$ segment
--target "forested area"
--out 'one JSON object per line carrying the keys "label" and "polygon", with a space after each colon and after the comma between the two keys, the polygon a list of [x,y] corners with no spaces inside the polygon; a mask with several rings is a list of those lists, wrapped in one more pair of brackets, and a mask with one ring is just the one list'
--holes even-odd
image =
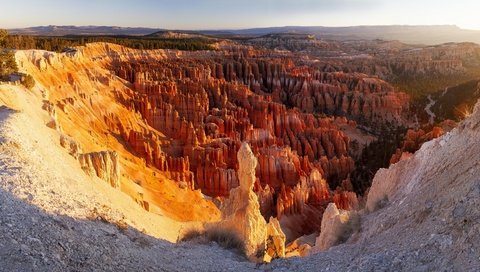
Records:
{"label": "forested area", "polygon": [[3,79],[13,73],[17,72],[18,69],[15,60],[14,53],[10,50],[5,49],[6,47],[6,40],[9,38],[8,33],[6,30],[0,29],[0,80]]}
{"label": "forested area", "polygon": [[125,36],[64,36],[60,37],[38,36],[14,35],[10,35],[5,38],[4,43],[4,48],[19,49],[38,49],[52,51],[61,52],[68,48],[85,45],[86,43],[99,42],[109,42],[136,49],[174,49],[191,51],[200,50],[213,50],[212,44],[214,40],[198,38],[176,39],[149,37]]}
{"label": "forested area", "polygon": [[35,82],[32,76],[27,74],[22,74],[18,73],[18,68],[16,63],[15,56],[14,52],[7,46],[7,42],[10,37],[6,30],[0,29],[0,81],[11,81],[10,77],[12,74],[16,74],[21,83],[28,89],[34,88]]}

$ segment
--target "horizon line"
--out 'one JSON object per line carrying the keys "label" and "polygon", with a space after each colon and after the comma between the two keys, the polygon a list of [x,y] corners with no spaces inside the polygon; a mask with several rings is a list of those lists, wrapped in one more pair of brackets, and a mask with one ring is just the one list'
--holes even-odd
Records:
{"label": "horizon line", "polygon": [[22,27],[4,28],[7,30],[14,30],[34,28],[43,27],[79,27],[77,28],[86,27],[102,27],[135,28],[140,28],[157,30],[186,31],[186,30],[193,31],[224,31],[233,30],[233,31],[254,29],[275,28],[302,27],[313,27],[336,28],[341,28],[364,27],[448,27],[455,27],[459,29],[464,30],[480,31],[480,29],[464,28],[456,24],[384,24],[386,25],[378,24],[345,25],[287,25],[279,26],[281,25],[271,26],[243,27],[235,28],[203,28],[199,29],[191,28],[168,28],[145,26],[132,26],[110,25],[73,25],[69,24],[63,25],[50,24],[46,25],[38,25]]}

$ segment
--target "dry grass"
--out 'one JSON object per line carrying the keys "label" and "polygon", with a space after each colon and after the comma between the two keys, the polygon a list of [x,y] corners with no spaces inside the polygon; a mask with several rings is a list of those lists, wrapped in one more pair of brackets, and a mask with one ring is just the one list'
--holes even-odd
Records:
{"label": "dry grass", "polygon": [[205,232],[197,228],[192,228],[185,231],[178,240],[180,242],[184,242],[202,238],[205,234]]}
{"label": "dry grass", "polygon": [[124,221],[124,218],[120,219],[121,220],[116,220],[109,216],[110,212],[110,209],[104,205],[103,209],[109,209],[106,211],[97,209],[95,206],[86,217],[88,220],[95,221],[99,221],[108,224],[112,224],[116,226],[119,230],[123,232],[127,230],[129,228],[128,224]]}
{"label": "dry grass", "polygon": [[356,233],[361,231],[361,220],[360,216],[356,213],[352,213],[347,224],[344,227],[341,234],[338,238],[338,244],[344,243],[348,241],[351,236]]}
{"label": "dry grass", "polygon": [[226,249],[234,251],[244,256],[244,242],[239,238],[237,234],[230,230],[224,229],[217,227],[210,227],[205,230],[200,230],[197,228],[193,228],[185,231],[182,236],[179,240],[180,242],[193,241],[203,244],[206,244],[210,242],[216,242],[220,246]]}
{"label": "dry grass", "polygon": [[216,242],[218,244],[223,247],[227,249],[231,249],[238,250],[242,252],[244,251],[244,244],[243,242],[234,232],[223,229],[218,228],[209,229],[206,233],[208,240]]}
{"label": "dry grass", "polygon": [[382,209],[388,205],[389,201],[388,196],[385,195],[382,199],[377,202],[372,212]]}

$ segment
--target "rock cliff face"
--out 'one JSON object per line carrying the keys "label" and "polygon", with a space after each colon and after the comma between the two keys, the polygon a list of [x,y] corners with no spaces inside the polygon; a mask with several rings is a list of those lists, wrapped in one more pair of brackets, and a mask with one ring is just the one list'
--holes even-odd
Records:
{"label": "rock cliff face", "polygon": [[238,236],[244,243],[244,248],[246,256],[251,260],[257,262],[265,261],[268,262],[275,258],[280,258],[285,256],[285,245],[286,239],[279,222],[276,218],[271,217],[268,224],[263,217],[260,211],[260,206],[257,195],[253,191],[256,178],[255,171],[258,162],[249,145],[245,141],[241,146],[237,155],[239,167],[238,174],[239,182],[239,186],[231,190],[230,194],[221,207],[222,215],[222,220],[214,227],[228,230]]}
{"label": "rock cliff face", "polygon": [[79,154],[78,159],[82,168],[86,173],[90,175],[94,175],[104,180],[109,183],[112,187],[116,188],[120,187],[119,177],[120,169],[118,162],[118,156],[116,152],[112,151],[104,151],[100,152],[95,152],[83,154]]}
{"label": "rock cliff face", "polygon": [[[49,113],[51,120],[46,120],[47,125],[61,132],[60,143],[73,157],[78,159],[85,171],[93,176],[100,177],[130,196],[141,206],[152,212],[161,214],[179,220],[215,221],[219,219],[219,210],[212,202],[207,200],[198,192],[193,191],[194,185],[194,174],[190,169],[190,160],[177,152],[183,149],[183,141],[176,144],[164,134],[151,127],[143,116],[132,109],[136,106],[130,103],[135,93],[132,86],[112,73],[113,65],[122,61],[144,59],[154,61],[166,58],[174,58],[181,52],[160,50],[148,52],[132,50],[111,44],[90,44],[71,53],[57,53],[33,50],[21,51],[16,52],[17,63],[21,71],[32,75],[37,83],[37,88],[43,103],[43,109]],[[173,122],[182,126],[170,128],[172,132],[181,129],[186,136],[189,128],[188,124]],[[173,147],[165,152],[164,146]],[[168,108],[164,108],[164,113],[168,114]],[[110,150],[102,153],[98,150]]]}
{"label": "rock cliff face", "polygon": [[78,159],[79,155],[83,152],[82,151],[80,144],[72,138],[62,134],[60,137],[60,145],[67,150],[68,153],[75,158]]}

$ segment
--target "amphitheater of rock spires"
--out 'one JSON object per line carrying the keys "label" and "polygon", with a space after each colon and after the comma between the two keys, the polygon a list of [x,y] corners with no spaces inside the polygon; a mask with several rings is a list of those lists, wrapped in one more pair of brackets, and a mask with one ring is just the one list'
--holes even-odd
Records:
{"label": "amphitheater of rock spires", "polygon": [[[371,26],[343,28],[292,27],[220,31],[172,31],[145,28],[52,26],[12,29],[10,35],[0,30],[0,234],[0,271],[398,271],[480,271],[480,147],[480,104],[480,46],[473,32],[446,26]],[[434,36],[439,29],[450,35],[446,35]]]}
{"label": "amphitheater of rock spires", "polygon": [[[312,76],[296,75],[296,67],[288,61],[284,64],[247,56],[254,52],[238,49],[215,52],[184,53],[164,51],[138,52],[110,44],[91,44],[70,56],[33,51],[19,52],[17,56],[20,66],[34,76],[40,86],[55,86],[53,90],[45,90],[43,106],[51,114],[53,124],[62,134],[63,143],[74,157],[78,156],[82,169],[101,178],[130,195],[146,209],[155,212],[159,207],[163,212],[180,211],[171,202],[182,202],[176,197],[165,204],[152,192],[161,189],[158,179],[169,179],[190,195],[195,188],[208,197],[227,197],[230,190],[239,185],[236,171],[239,167],[236,155],[242,141],[248,141],[258,158],[255,187],[264,217],[275,216],[284,223],[287,237],[292,240],[319,228],[323,210],[331,200],[339,207],[350,210],[359,204],[348,178],[355,165],[349,153],[350,141],[340,126],[355,128],[355,122],[342,118],[322,118],[311,115],[314,106],[331,112],[342,111],[346,114],[383,122],[400,120],[407,103],[405,94],[395,91],[385,82],[360,75],[311,71]],[[206,202],[204,208],[196,207],[192,214],[190,206],[173,216],[181,220],[214,219],[220,214],[216,206]],[[302,93],[298,108],[287,109],[283,101],[296,98],[295,93]],[[98,144],[91,141],[92,137],[100,137]],[[354,96],[347,98],[346,92],[353,92]],[[117,168],[123,168],[122,175],[118,174]],[[264,96],[262,89],[272,94]],[[139,166],[150,170],[138,171]],[[218,63],[211,59],[219,58]]]}

